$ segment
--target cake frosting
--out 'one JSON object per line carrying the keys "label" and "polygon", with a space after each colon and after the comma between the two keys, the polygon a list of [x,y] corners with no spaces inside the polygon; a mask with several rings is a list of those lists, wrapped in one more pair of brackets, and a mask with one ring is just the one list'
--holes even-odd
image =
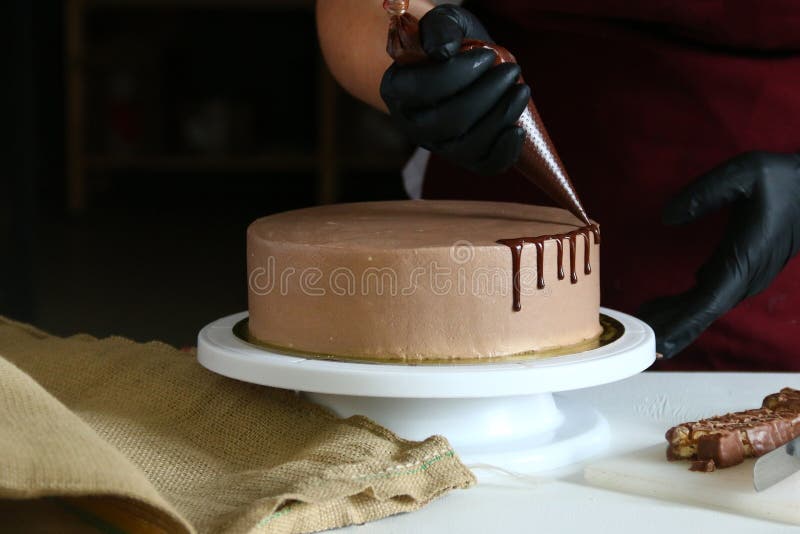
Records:
{"label": "cake frosting", "polygon": [[248,333],[260,342],[300,352],[376,360],[403,361],[476,359],[503,357],[573,345],[599,336],[599,231],[596,225],[588,226],[565,209],[510,203],[459,201],[412,200],[329,205],[285,212],[262,218],[249,225],[247,235],[249,312]]}

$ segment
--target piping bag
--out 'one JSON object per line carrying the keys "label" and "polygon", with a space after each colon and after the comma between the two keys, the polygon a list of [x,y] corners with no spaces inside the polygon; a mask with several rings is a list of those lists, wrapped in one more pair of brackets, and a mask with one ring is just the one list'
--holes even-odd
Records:
{"label": "piping bag", "polygon": [[[591,223],[541,120],[533,101],[529,100],[527,106],[516,124],[524,130],[523,146],[515,168],[559,205],[572,213],[586,225]],[[387,50],[389,56],[399,64],[411,64],[429,60],[420,43],[418,21],[415,17],[407,12],[409,0],[384,0],[383,7],[390,16]],[[509,62],[516,63],[514,56],[504,48],[495,44],[477,40],[464,39],[460,52],[481,48],[492,50],[495,54],[495,65]],[[523,82],[521,75],[519,81]]]}

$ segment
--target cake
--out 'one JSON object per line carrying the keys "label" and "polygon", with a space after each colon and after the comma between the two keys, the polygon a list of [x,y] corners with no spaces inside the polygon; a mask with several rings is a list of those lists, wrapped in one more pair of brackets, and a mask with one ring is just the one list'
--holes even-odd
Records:
{"label": "cake", "polygon": [[461,201],[412,200],[328,205],[279,213],[256,220],[247,229],[247,259],[249,304],[248,336],[258,343],[302,353],[381,361],[467,360],[487,359],[539,352],[597,339],[601,332],[599,320],[599,228],[593,224],[588,226],[564,209],[512,203]]}

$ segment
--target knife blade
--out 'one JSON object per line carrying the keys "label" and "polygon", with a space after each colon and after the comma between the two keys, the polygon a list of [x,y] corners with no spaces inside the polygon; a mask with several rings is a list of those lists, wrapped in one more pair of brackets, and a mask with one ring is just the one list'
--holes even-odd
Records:
{"label": "knife blade", "polygon": [[782,446],[758,458],[754,465],[754,487],[756,491],[762,491],[770,487],[800,470],[800,436]]}

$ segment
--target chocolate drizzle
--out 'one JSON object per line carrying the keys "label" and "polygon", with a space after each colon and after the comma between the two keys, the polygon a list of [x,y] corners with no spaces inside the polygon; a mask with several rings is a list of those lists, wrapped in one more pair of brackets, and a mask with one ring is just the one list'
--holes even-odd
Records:
{"label": "chocolate drizzle", "polygon": [[503,243],[510,247],[512,254],[512,279],[513,307],[514,311],[521,311],[521,305],[520,299],[521,291],[521,255],[524,243],[524,241],[512,240],[515,242]]}
{"label": "chocolate drizzle", "polygon": [[584,259],[585,257],[584,266],[584,274],[587,275],[591,274],[591,265],[589,261],[590,247],[590,241],[588,233],[586,233],[584,241]]}
{"label": "chocolate drizzle", "polygon": [[595,242],[595,244],[600,244],[601,241],[600,230],[598,225],[594,224],[595,225],[590,225],[590,228],[593,233]]}
{"label": "chocolate drizzle", "polygon": [[521,311],[521,257],[525,244],[531,244],[535,246],[537,256],[536,260],[537,270],[537,289],[544,289],[545,285],[544,274],[544,243],[548,240],[555,240],[557,248],[557,271],[559,280],[564,279],[563,258],[563,240],[567,238],[570,248],[570,280],[572,284],[577,283],[578,279],[576,268],[576,242],[577,236],[582,235],[584,242],[584,274],[589,275],[592,271],[590,260],[590,236],[594,236],[594,244],[600,244],[600,233],[599,228],[595,223],[566,233],[531,237],[523,237],[497,240],[497,243],[508,246],[512,254],[512,287],[513,301],[512,306],[514,311]]}
{"label": "chocolate drizzle", "polygon": [[557,274],[558,280],[563,280],[565,276],[563,266],[563,243],[561,239],[556,239],[557,249]]}
{"label": "chocolate drizzle", "polygon": [[570,247],[570,280],[572,284],[577,283],[577,275],[575,266],[576,262],[576,235],[568,235],[568,239]]}
{"label": "chocolate drizzle", "polygon": [[545,286],[543,269],[544,247],[544,242],[539,240],[534,242],[537,252],[537,289],[543,289]]}

